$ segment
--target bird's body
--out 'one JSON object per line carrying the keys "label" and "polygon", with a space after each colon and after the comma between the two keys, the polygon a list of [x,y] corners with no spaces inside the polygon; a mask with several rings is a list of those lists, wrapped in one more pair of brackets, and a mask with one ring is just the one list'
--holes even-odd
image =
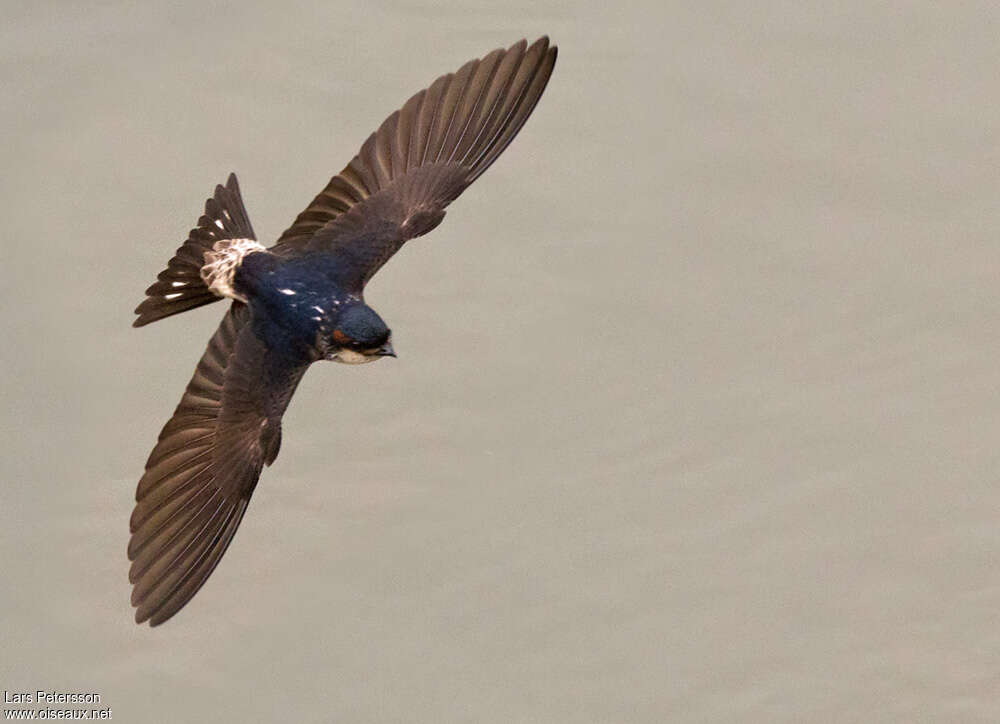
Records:
{"label": "bird's body", "polygon": [[332,333],[340,310],[349,304],[361,302],[359,296],[343,289],[337,282],[338,265],[335,256],[315,253],[286,259],[259,252],[247,256],[234,274],[234,287],[247,296],[255,321],[260,325],[258,331],[269,345],[294,344],[314,348],[319,339]]}
{"label": "bird's body", "polygon": [[356,364],[394,355],[389,327],[364,301],[364,284],[406,241],[431,231],[444,217],[446,206],[487,169],[520,130],[545,88],[557,55],[544,37],[529,47],[524,41],[469,63],[414,96],[371,136],[351,163],[328,184],[270,249],[256,242],[234,174],[206,203],[204,214],[137,310],[137,327],[225,297],[233,300],[172,417],[162,431],[138,486],[129,547],[136,622],[162,623],[183,607],[205,582],[233,538],[264,466],[274,461],[281,444],[281,418],[305,370],[315,361],[330,360]]}

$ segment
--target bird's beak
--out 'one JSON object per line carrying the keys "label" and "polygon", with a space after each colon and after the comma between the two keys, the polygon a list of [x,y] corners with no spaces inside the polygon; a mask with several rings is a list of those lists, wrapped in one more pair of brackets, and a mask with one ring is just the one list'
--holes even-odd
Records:
{"label": "bird's beak", "polygon": [[394,351],[391,342],[387,342],[377,350],[376,353],[379,356],[390,356],[395,358],[397,356]]}

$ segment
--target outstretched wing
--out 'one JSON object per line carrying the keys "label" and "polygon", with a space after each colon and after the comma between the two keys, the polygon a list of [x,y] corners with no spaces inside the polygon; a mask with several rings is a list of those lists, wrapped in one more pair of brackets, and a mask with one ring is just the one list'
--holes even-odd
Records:
{"label": "outstretched wing", "polygon": [[439,77],[429,88],[414,95],[400,110],[392,114],[367,140],[351,163],[327,185],[271,249],[276,254],[293,254],[308,251],[336,251],[354,273],[346,281],[360,287],[408,240],[432,230],[444,217],[444,209],[494,162],[527,120],[545,88],[556,61],[557,51],[544,36],[528,48],[524,39],[507,50],[497,49],[480,60],[469,61],[458,72]]}
{"label": "outstretched wing", "polygon": [[164,427],[139,482],[130,526],[132,535],[128,548],[131,564],[132,599],[138,624],[148,620],[155,626],[170,618],[193,597],[214,569],[235,534],[264,465],[274,461],[280,445],[280,419],[309,362],[292,362],[267,349],[254,332],[248,308],[236,301],[230,309],[209,344],[171,420]]}

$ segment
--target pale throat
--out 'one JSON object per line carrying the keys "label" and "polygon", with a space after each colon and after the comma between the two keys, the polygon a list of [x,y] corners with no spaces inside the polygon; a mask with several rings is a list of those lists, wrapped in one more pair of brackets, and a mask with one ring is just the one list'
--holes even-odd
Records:
{"label": "pale throat", "polygon": [[374,355],[365,355],[357,351],[346,348],[342,348],[329,357],[330,360],[346,364],[362,364],[372,362],[378,360],[380,356]]}

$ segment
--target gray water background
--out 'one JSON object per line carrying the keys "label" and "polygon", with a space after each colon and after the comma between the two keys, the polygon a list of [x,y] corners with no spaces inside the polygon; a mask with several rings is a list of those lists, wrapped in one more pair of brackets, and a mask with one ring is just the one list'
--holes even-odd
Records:
{"label": "gray water background", "polygon": [[[475,722],[998,721],[1000,677],[1000,364],[998,213],[1000,13],[994,3],[547,3],[364,2],[206,3],[6,2],[0,33],[3,390],[0,534],[0,688],[99,692],[117,721]],[[196,219],[212,186],[236,170],[258,235],[271,242],[390,111],[433,79],[492,48],[548,32],[561,51],[551,85],[520,137],[431,236],[411,243],[373,281],[366,298],[392,325],[399,358],[359,368],[315,366],[288,411],[282,455],[264,475],[239,535],[209,583],[176,619],[156,630],[132,624],[125,552],[135,481],[223,310],[220,304],[134,331],[131,310]]]}

